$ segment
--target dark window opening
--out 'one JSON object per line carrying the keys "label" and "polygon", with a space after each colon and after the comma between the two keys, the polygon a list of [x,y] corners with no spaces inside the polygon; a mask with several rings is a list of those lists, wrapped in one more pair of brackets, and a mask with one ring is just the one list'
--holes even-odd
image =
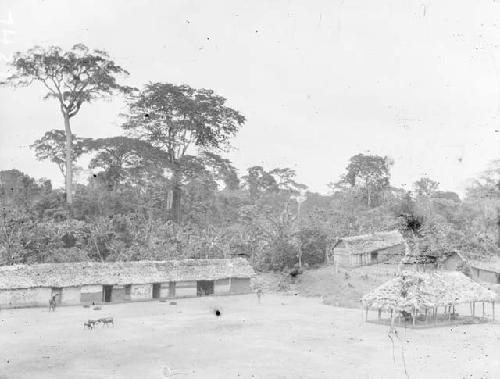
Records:
{"label": "dark window opening", "polygon": [[213,295],[214,291],[214,282],[212,281],[200,280],[202,281],[197,281],[197,296],[204,296]]}
{"label": "dark window opening", "polygon": [[124,286],[125,294],[126,295],[130,296],[131,292],[131,285],[126,285]]}
{"label": "dark window opening", "polygon": [[107,303],[112,301],[112,294],[113,286],[111,285],[104,285],[103,288],[103,302]]}
{"label": "dark window opening", "polygon": [[376,262],[378,259],[378,252],[371,252],[371,262]]}
{"label": "dark window opening", "polygon": [[159,283],[154,283],[153,286],[152,291],[152,295],[153,299],[158,299],[160,298],[160,294],[161,284]]}

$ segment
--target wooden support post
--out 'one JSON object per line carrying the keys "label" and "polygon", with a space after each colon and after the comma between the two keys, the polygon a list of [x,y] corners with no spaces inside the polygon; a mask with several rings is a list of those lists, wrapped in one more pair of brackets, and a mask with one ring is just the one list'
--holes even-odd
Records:
{"label": "wooden support post", "polygon": [[439,307],[436,307],[438,306],[434,307],[434,323],[437,325],[438,308]]}
{"label": "wooden support post", "polygon": [[369,311],[368,307],[364,308],[366,309],[366,316],[365,321],[369,320],[368,319],[368,309]]}
{"label": "wooden support post", "polygon": [[472,314],[473,320],[475,317],[475,302],[473,302]]}
{"label": "wooden support post", "polygon": [[485,313],[484,300],[482,303],[482,317],[484,318],[485,317]]}
{"label": "wooden support post", "polygon": [[416,320],[416,310],[414,307],[413,314],[413,318],[412,323],[413,321],[413,326],[415,326]]}

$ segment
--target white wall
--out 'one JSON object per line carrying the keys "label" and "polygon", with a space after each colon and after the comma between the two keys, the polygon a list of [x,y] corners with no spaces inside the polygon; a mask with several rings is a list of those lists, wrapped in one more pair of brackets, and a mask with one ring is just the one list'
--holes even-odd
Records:
{"label": "white wall", "polygon": [[178,281],[180,282],[176,282],[176,297],[193,296],[197,296],[197,282],[195,281]]}
{"label": "white wall", "polygon": [[141,285],[135,284],[131,286],[131,292],[130,294],[131,300],[135,300],[152,299],[152,284],[143,284]]}
{"label": "white wall", "polygon": [[78,287],[66,287],[62,289],[62,294],[61,303],[64,305],[71,305],[80,304],[80,288]]}
{"label": "white wall", "polygon": [[51,288],[33,288],[29,289],[0,290],[0,307],[5,308],[13,307],[34,306],[47,306],[51,296],[52,291]]}
{"label": "white wall", "polygon": [[160,294],[160,298],[165,298],[169,297],[169,282],[165,282],[167,283],[161,283]]}
{"label": "white wall", "polygon": [[86,285],[81,287],[81,293],[102,293],[102,285]]}
{"label": "white wall", "polygon": [[223,279],[219,280],[216,280],[214,284],[214,294],[219,295],[227,294],[230,293],[230,279]]}

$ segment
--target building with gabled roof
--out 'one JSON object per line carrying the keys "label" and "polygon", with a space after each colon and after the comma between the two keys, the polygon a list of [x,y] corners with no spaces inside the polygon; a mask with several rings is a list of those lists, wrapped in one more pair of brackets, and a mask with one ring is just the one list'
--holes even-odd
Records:
{"label": "building with gabled roof", "polygon": [[348,267],[353,267],[379,263],[387,261],[395,257],[402,257],[407,249],[405,240],[401,234],[397,230],[386,232],[381,232],[341,238],[336,243],[333,248],[333,262],[341,266]]}

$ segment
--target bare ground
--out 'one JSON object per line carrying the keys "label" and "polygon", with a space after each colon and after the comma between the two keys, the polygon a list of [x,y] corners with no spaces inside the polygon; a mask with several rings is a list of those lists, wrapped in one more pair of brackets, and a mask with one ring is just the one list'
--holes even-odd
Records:
{"label": "bare ground", "polygon": [[[500,329],[498,324],[466,325],[415,330],[399,329],[400,340],[395,340],[393,349],[386,326],[363,322],[360,310],[340,308],[324,305],[316,298],[265,294],[261,305],[253,295],[179,300],[177,305],[155,302],[109,305],[98,311],[76,307],[61,307],[51,314],[45,309],[0,310],[0,378],[169,378],[405,378],[402,355],[403,348],[409,378],[500,378]],[[116,327],[99,327],[93,331],[83,330],[83,324],[89,318],[114,316]],[[222,317],[216,318],[210,309],[217,305],[222,311]]]}

